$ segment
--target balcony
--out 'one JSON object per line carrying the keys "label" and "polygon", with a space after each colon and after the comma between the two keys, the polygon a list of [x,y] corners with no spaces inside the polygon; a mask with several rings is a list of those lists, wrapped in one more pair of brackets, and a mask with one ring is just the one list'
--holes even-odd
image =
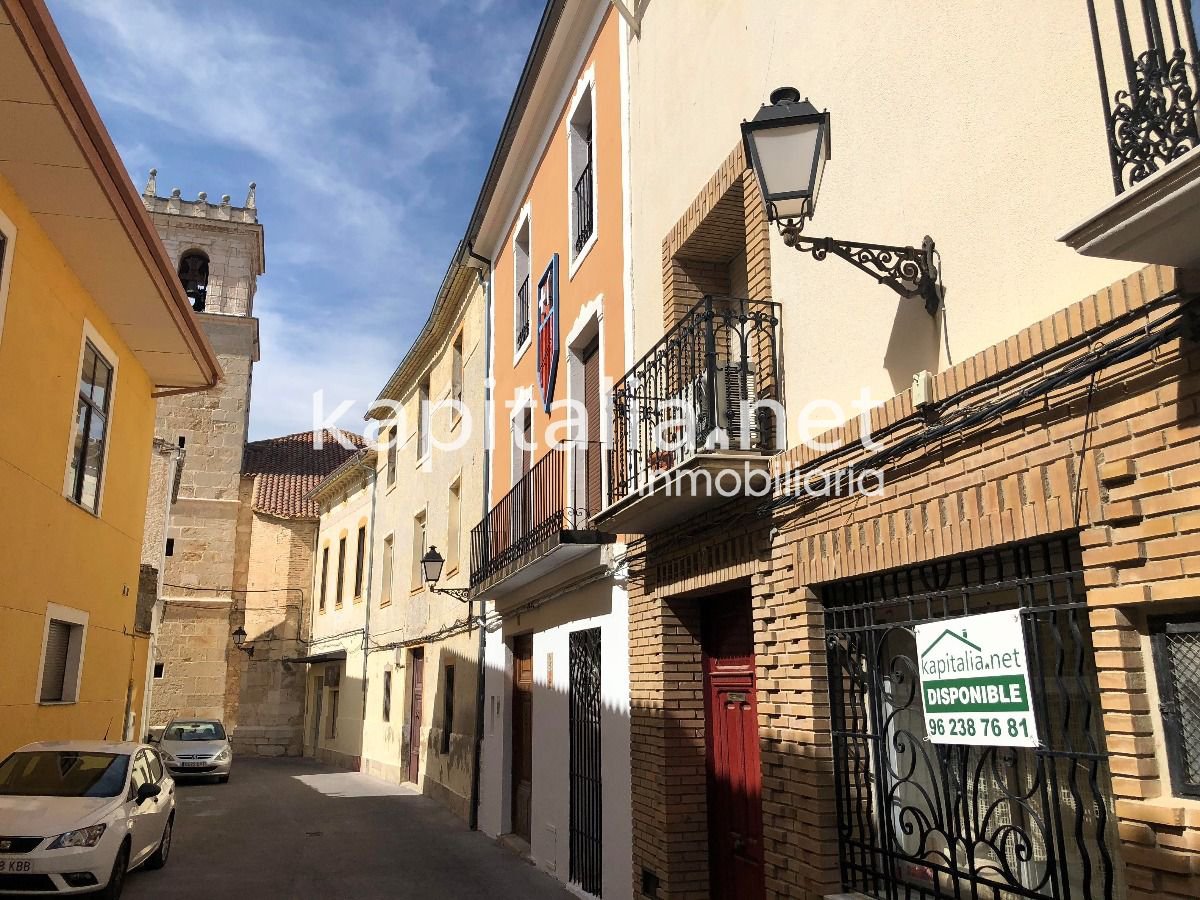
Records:
{"label": "balcony", "polygon": [[780,318],[779,305],[773,302],[708,296],[694,307],[614,386],[612,401],[613,434],[609,460],[609,504],[595,520],[606,529],[619,533],[649,533],[724,503],[747,488],[749,480],[766,478],[770,456],[782,447],[784,423],[777,337]]}
{"label": "balcony", "polygon": [[591,555],[600,563],[599,546],[615,542],[616,535],[595,530],[588,524],[600,506],[599,474],[603,452],[599,442],[581,442],[561,445],[548,451],[490,511],[472,531],[472,562],[470,584],[472,597],[496,598]]}
{"label": "balcony", "polygon": [[1200,152],[1200,114],[1196,14],[1200,4],[1195,0],[1087,0],[1106,130],[1106,141],[1116,198],[1060,239],[1083,255],[1192,268],[1200,266]]}

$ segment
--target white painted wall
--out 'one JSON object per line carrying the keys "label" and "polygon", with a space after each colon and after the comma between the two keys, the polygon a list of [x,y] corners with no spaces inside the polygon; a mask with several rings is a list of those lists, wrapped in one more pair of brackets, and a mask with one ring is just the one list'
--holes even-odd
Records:
{"label": "white painted wall", "polygon": [[928,232],[943,256],[947,317],[932,322],[918,301],[906,301],[838,258],[819,262],[786,247],[772,234],[773,298],[782,303],[787,400],[793,443],[799,408],[815,397],[847,404],[866,386],[880,401],[907,387],[913,370],[941,370],[1132,272],[1132,264],[1079,257],[1055,239],[1112,198],[1112,186],[1086,8],[1084,2],[922,2],[902,12],[885,0],[861,0],[856,3],[653,0],[629,46],[633,259],[637,356],[662,335],[662,241],[740,139],[739,127],[778,85],[792,85],[831,115],[832,152],[810,234],[877,243],[918,245]]}
{"label": "white painted wall", "polygon": [[[609,578],[581,587],[541,607],[506,621],[503,630],[490,634],[487,647],[486,707],[480,827],[493,837],[511,831],[512,664],[509,641],[516,634],[533,632],[534,697],[533,702],[533,786],[531,806],[531,853],[534,862],[565,882],[569,880],[570,789],[569,784],[569,637],[572,632],[598,627],[601,631],[603,810],[603,896],[616,899],[632,897],[631,876],[630,724],[628,650],[628,600],[624,583]],[[553,659],[553,685],[548,675],[551,655]]]}

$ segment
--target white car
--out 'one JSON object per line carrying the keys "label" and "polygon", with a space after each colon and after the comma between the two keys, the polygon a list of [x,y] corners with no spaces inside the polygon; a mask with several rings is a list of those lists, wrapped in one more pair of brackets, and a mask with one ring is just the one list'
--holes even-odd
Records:
{"label": "white car", "polygon": [[21,748],[0,762],[0,895],[32,893],[76,894],[102,890],[103,898],[119,898],[128,871],[140,865],[153,869],[164,866],[170,853],[175,805],[175,785],[154,748],[134,742],[65,741],[32,743]]}
{"label": "white car", "polygon": [[222,723],[216,720],[178,719],[170,722],[164,730],[158,744],[163,760],[173,777],[214,777],[223,784],[229,781],[233,758],[232,750]]}

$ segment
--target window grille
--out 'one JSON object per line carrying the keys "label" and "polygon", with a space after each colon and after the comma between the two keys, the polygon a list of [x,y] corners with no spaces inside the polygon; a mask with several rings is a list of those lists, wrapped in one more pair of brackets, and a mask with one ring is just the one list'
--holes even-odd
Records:
{"label": "window grille", "polygon": [[1168,760],[1173,788],[1176,794],[1200,798],[1200,615],[1153,620],[1151,624],[1152,641]]}

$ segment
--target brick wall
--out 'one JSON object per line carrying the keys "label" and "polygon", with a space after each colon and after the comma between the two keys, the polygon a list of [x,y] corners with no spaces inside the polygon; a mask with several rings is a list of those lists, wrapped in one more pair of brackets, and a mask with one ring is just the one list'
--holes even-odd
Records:
{"label": "brick wall", "polygon": [[[643,866],[660,877],[659,897],[705,897],[707,840],[703,769],[694,756],[704,739],[695,668],[699,642],[675,596],[750,577],[754,599],[767,895],[812,898],[838,889],[822,609],[815,589],[830,581],[1065,531],[1079,530],[1118,823],[1126,897],[1200,896],[1200,801],[1173,799],[1164,766],[1146,632],[1146,614],[1200,604],[1200,409],[1200,351],[1194,343],[1180,339],[1008,409],[1001,415],[922,447],[887,464],[884,496],[807,500],[762,519],[750,501],[723,507],[667,536],[651,537],[635,548],[631,563],[631,671],[634,712],[634,884],[640,890]],[[1045,373],[1087,353],[1086,344],[1052,362],[1038,358],[1130,312],[1133,320],[1104,343],[1146,327],[1145,304],[1173,290],[1200,287],[1172,269],[1148,268],[1057,313],[935,377],[935,397],[941,401],[971,390],[970,405],[1010,397]],[[872,432],[892,427],[891,442],[929,427],[903,393],[874,411]],[[816,462],[817,452],[797,447],[776,458],[778,473]],[[860,424],[852,422],[822,437],[856,443]]]}

